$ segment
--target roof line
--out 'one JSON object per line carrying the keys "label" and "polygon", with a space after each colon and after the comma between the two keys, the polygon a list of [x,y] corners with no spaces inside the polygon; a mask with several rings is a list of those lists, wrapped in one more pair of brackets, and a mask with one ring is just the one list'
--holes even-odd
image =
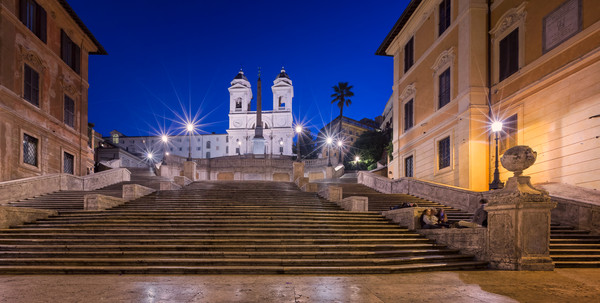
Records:
{"label": "roof line", "polygon": [[385,38],[375,53],[375,55],[386,56],[392,56],[386,54],[386,51],[396,36],[404,27],[416,9],[423,0],[412,0],[407,6],[391,30]]}
{"label": "roof line", "polygon": [[98,50],[94,52],[90,52],[89,54],[98,55],[106,55],[108,54],[101,44],[99,42],[93,35],[83,22],[77,15],[70,5],[65,1],[67,0],[58,0],[58,1],[67,12],[73,19],[77,24],[92,41],[96,46]]}

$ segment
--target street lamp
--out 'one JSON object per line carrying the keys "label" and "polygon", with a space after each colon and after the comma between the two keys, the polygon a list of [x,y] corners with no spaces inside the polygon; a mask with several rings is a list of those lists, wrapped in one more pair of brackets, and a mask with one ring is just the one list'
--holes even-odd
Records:
{"label": "street lamp", "polygon": [[355,156],[355,165],[358,169],[358,164],[360,160],[360,157],[359,156]]}
{"label": "street lamp", "polygon": [[282,157],[283,149],[283,141],[281,138],[279,142],[280,146],[280,154]]}
{"label": "street lamp", "polygon": [[503,125],[501,121],[496,121],[491,124],[491,129],[495,134],[495,168],[493,177],[493,181],[489,184],[489,188],[490,190],[495,189],[502,189],[504,185],[499,179],[498,160],[499,155],[498,146],[499,134],[502,130]]}
{"label": "street lamp", "polygon": [[188,156],[187,161],[192,161],[191,148],[192,134],[194,129],[194,125],[193,124],[188,122],[186,125],[187,132],[189,133],[189,152]]}
{"label": "street lamp", "polygon": [[342,148],[343,144],[342,140],[338,140],[337,142],[338,150],[339,155],[338,164],[342,163]]}
{"label": "street lamp", "polygon": [[330,156],[330,147],[333,141],[334,140],[330,137],[328,137],[326,138],[326,142],[328,149],[327,148],[328,160],[328,165],[326,166],[330,167],[332,166]]}
{"label": "street lamp", "polygon": [[296,125],[295,130],[297,134],[297,157],[296,161],[299,162],[301,161],[301,133],[303,129],[301,125]]}
{"label": "street lamp", "polygon": [[242,145],[241,141],[238,140],[237,143],[238,146],[237,151],[239,157],[241,154],[241,143]]}
{"label": "street lamp", "polygon": [[166,157],[168,154],[167,150],[166,152],[168,141],[168,136],[163,134],[161,137],[161,141],[163,142],[163,152],[162,165],[166,165]]}

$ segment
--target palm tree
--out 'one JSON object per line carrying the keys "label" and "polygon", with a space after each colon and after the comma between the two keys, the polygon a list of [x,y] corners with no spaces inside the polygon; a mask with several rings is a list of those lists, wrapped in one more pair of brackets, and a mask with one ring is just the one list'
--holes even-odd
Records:
{"label": "palm tree", "polygon": [[[343,109],[344,105],[347,106],[351,105],[351,100],[348,98],[354,96],[354,93],[350,90],[354,87],[352,85],[348,85],[348,82],[339,82],[337,86],[333,86],[334,93],[330,96],[334,98],[331,102],[332,104],[337,102],[338,107],[340,108],[340,112],[338,126],[338,135],[342,134],[341,133],[342,127]],[[341,152],[339,154],[339,164],[342,160]]]}

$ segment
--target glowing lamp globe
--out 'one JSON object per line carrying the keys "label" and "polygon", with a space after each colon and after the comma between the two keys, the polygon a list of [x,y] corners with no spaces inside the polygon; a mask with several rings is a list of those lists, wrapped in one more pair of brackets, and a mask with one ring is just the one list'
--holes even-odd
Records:
{"label": "glowing lamp globe", "polygon": [[491,128],[493,132],[497,132],[502,131],[503,123],[500,121],[496,121],[492,123]]}

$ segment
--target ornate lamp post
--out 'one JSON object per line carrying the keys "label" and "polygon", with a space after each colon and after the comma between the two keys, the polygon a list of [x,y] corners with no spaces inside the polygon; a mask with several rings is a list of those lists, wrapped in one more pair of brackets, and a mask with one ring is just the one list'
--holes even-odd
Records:
{"label": "ornate lamp post", "polygon": [[296,124],[295,131],[297,134],[297,157],[296,161],[300,162],[301,160],[301,133],[303,129],[301,125],[297,125]]}
{"label": "ornate lamp post", "polygon": [[489,184],[489,189],[502,189],[504,184],[500,181],[499,177],[499,173],[498,166],[499,168],[498,159],[499,155],[498,146],[499,134],[502,130],[503,125],[501,121],[496,121],[491,124],[491,129],[495,134],[495,168],[493,177],[493,181]]}
{"label": "ornate lamp post", "polygon": [[326,166],[330,167],[332,166],[330,156],[330,148],[332,144],[333,140],[331,137],[327,137],[326,140],[327,149],[328,159],[328,165]]}
{"label": "ornate lamp post", "polygon": [[242,155],[241,154],[241,143],[242,145],[241,141],[237,141],[238,149],[237,147],[238,156]]}
{"label": "ornate lamp post", "polygon": [[187,123],[186,125],[186,129],[189,135],[189,152],[188,156],[187,161],[192,161],[191,148],[192,134],[194,129],[194,125],[191,123]]}
{"label": "ornate lamp post", "polygon": [[282,156],[283,150],[283,141],[282,138],[279,142],[280,146],[280,156]]}
{"label": "ornate lamp post", "polygon": [[339,155],[339,160],[338,164],[342,163],[342,148],[343,144],[342,140],[338,140],[337,143]]}
{"label": "ornate lamp post", "polygon": [[161,136],[161,140],[163,143],[163,152],[162,165],[166,165],[166,157],[167,153],[166,151],[168,143],[168,137],[167,135],[163,135]]}

